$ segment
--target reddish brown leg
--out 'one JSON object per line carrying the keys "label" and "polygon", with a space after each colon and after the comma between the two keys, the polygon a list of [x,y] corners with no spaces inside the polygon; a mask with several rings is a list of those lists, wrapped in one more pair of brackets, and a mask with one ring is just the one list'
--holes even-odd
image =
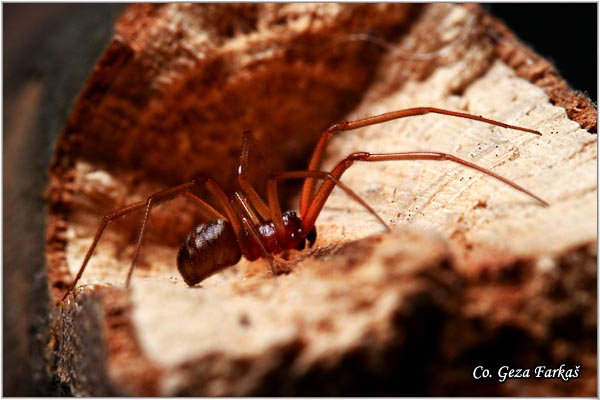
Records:
{"label": "reddish brown leg", "polygon": [[[335,167],[330,174],[339,180],[344,172],[356,161],[376,162],[383,161],[418,160],[451,161],[481,172],[494,178],[533,198],[539,202],[544,206],[550,206],[547,202],[519,185],[506,178],[499,175],[492,171],[449,154],[438,152],[416,152],[373,154],[365,152],[358,152],[350,155],[343,160]],[[314,224],[324,205],[335,185],[332,181],[325,180],[319,188],[303,220],[303,229],[310,229]]]}
{"label": "reddish brown leg", "polygon": [[184,195],[189,198],[195,202],[199,205],[199,209],[204,218],[208,221],[221,220],[226,220],[226,217],[205,201],[199,196],[192,192],[184,192]]}
{"label": "reddish brown leg", "polygon": [[204,186],[214,195],[218,198],[228,217],[236,233],[240,235],[242,234],[241,224],[238,220],[228,201],[227,196],[218,185],[211,178],[199,178],[178,186],[158,192],[151,196],[146,201],[141,201],[111,212],[103,217],[97,230],[93,240],[85,256],[81,266],[76,276],[61,301],[75,288],[83,273],[105,229],[111,221],[115,219],[145,208],[145,212],[141,230],[136,247],[135,255],[127,275],[126,286],[129,286],[130,279],[138,256],[147,224],[147,220],[152,206],[158,202],[170,199],[180,194],[184,194],[196,201],[207,215],[213,215],[219,218],[223,218],[223,215],[195,194],[188,191],[197,186]]}
{"label": "reddish brown leg", "polygon": [[[256,215],[253,215],[247,200],[243,195],[238,192],[235,192],[232,198],[236,201],[234,203],[238,210],[242,224],[246,226],[246,229],[250,235],[259,247],[263,258],[267,259],[268,263],[273,275],[276,275],[276,270],[272,254],[267,250],[262,240],[260,233],[257,228]],[[242,252],[247,259],[253,259],[253,257],[249,257],[249,252],[246,248],[242,249]]]}
{"label": "reddish brown leg", "polygon": [[[276,185],[278,180],[301,179],[305,179],[309,177],[321,180],[329,181],[332,185],[332,189],[336,185],[346,192],[351,198],[360,204],[371,214],[389,231],[389,227],[373,208],[351,189],[330,173],[323,171],[289,171],[272,175],[267,182],[267,191],[270,207],[273,212],[273,218],[277,218],[281,221],[283,219]],[[308,233],[312,227],[311,225],[308,230],[304,230],[307,226],[303,225],[303,230]],[[301,214],[303,222],[306,215]],[[275,216],[275,211],[278,211],[278,217]]]}
{"label": "reddish brown leg", "polygon": [[234,192],[233,197],[238,201],[234,204],[238,210],[238,214],[245,217],[255,226],[256,226],[263,222],[255,212],[252,208],[250,203],[243,193],[239,192]]}
{"label": "reddish brown leg", "polygon": [[243,135],[240,159],[237,169],[237,179],[242,191],[256,210],[259,213],[263,220],[269,219],[271,213],[267,205],[246,178],[245,171],[247,169],[250,151],[250,146],[254,146],[254,150],[262,161],[268,174],[269,169],[266,165],[265,159],[261,152],[256,139],[250,131],[244,131]]}
{"label": "reddish brown leg", "polygon": [[[175,187],[158,192],[148,198],[146,202],[145,212],[134,255],[126,280],[126,287],[129,287],[132,274],[137,261],[148,224],[148,218],[151,210],[155,203],[171,199],[176,196],[187,192],[195,187],[206,187],[219,201],[224,210],[237,238],[241,240],[244,236],[244,232],[242,229],[241,223],[238,219],[237,215],[229,203],[227,196],[220,186],[211,178],[202,177],[196,178],[189,182]],[[241,250],[245,251],[245,241],[239,240]]]}
{"label": "reddish brown leg", "polygon": [[100,223],[93,240],[85,256],[81,266],[75,278],[72,282],[69,288],[60,300],[63,301],[71,291],[75,288],[85,269],[89,260],[94,252],[95,248],[108,224],[115,219],[144,208],[146,201],[141,201],[125,207],[111,212],[103,217]]}
{"label": "reddish brown leg", "polygon": [[[325,148],[330,137],[333,133],[352,130],[393,120],[407,117],[434,113],[480,121],[490,124],[506,128],[518,130],[535,134],[542,135],[539,131],[513,125],[506,124],[502,122],[466,113],[441,109],[433,107],[417,107],[390,112],[349,122],[344,121],[333,124],[327,130],[322,133],[310,159],[308,170],[320,170],[322,160]],[[306,214],[316,195],[316,178],[307,178],[302,188],[300,209],[303,216]]]}

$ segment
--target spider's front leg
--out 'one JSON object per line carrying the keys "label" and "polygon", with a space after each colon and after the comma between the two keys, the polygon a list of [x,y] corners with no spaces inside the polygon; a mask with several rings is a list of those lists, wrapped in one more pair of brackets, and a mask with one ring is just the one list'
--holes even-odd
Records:
{"label": "spider's front leg", "polygon": [[[402,118],[428,114],[432,113],[473,120],[509,129],[513,129],[538,135],[543,135],[538,131],[523,127],[508,124],[498,121],[471,114],[432,107],[418,107],[406,109],[398,110],[353,121],[343,121],[335,123],[322,133],[314,149],[309,163],[308,170],[315,171],[320,169],[326,147],[329,140],[332,134],[347,131],[378,124]],[[308,177],[303,186],[301,196],[301,211],[303,215],[309,212],[309,207],[311,208],[317,192],[316,185],[317,178]],[[361,161],[370,161],[366,159]]]}
{"label": "spider's front leg", "polygon": [[[353,165],[357,161],[371,162],[394,161],[419,160],[450,161],[478,171],[490,176],[533,198],[545,207],[550,206],[547,202],[538,196],[514,182],[492,171],[447,153],[437,152],[413,152],[391,153],[384,153],[374,154],[366,152],[357,152],[351,154],[337,164],[337,166],[332,170],[331,175],[339,180],[345,171]],[[323,207],[335,185],[330,181],[325,181],[319,188],[314,196],[314,200],[310,205],[307,212],[306,223],[309,224],[313,223]]]}

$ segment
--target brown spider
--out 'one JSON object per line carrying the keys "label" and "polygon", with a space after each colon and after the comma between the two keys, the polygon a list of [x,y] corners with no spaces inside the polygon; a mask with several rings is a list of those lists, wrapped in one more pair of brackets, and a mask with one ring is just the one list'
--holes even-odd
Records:
{"label": "brown spider", "polygon": [[[237,167],[237,180],[240,188],[230,196],[210,177],[200,176],[186,183],[154,193],[147,199],[113,211],[103,217],[79,270],[64,298],[73,290],[81,277],[106,226],[113,220],[140,209],[145,210],[134,254],[126,280],[126,288],[130,285],[131,277],[137,261],[147,227],[149,214],[153,206],[160,202],[182,195],[193,199],[213,222],[198,224],[186,238],[178,253],[177,260],[178,269],[184,280],[190,286],[197,284],[209,276],[238,262],[242,256],[251,261],[261,257],[266,259],[275,274],[273,255],[289,249],[304,249],[307,240],[311,247],[316,239],[315,223],[334,187],[338,186],[373,215],[389,231],[388,226],[376,212],[353,191],[340,181],[342,174],[356,161],[374,162],[404,160],[424,160],[451,161],[476,170],[495,178],[535,199],[543,205],[548,206],[547,202],[515,183],[489,170],[449,154],[438,152],[408,152],[375,154],[364,152],[355,152],[340,161],[331,172],[320,171],[320,166],[328,140],[333,133],[351,130],[404,117],[435,113],[481,121],[486,123],[541,135],[538,131],[464,113],[429,107],[420,107],[395,111],[350,122],[346,121],[335,123],[322,133],[313,152],[307,169],[270,174],[266,183],[267,201],[263,200],[246,178],[245,171],[248,164],[250,145],[256,146],[256,141],[249,131],[244,132],[240,160]],[[300,217],[293,211],[282,212],[277,191],[277,181],[305,178],[300,199]],[[194,193],[194,188],[205,188],[217,199],[219,210]],[[323,181],[317,189],[317,181]]]}

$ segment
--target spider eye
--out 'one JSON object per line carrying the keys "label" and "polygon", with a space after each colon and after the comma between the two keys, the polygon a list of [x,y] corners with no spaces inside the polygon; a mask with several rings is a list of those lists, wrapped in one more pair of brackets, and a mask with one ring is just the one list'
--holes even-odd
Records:
{"label": "spider eye", "polygon": [[297,216],[294,210],[288,210],[283,213],[283,219],[286,220],[297,220]]}

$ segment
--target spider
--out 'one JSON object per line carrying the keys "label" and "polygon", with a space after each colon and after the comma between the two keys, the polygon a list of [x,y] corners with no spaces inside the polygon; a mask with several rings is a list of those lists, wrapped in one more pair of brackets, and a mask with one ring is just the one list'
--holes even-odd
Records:
{"label": "spider", "polygon": [[[276,273],[273,255],[291,249],[303,250],[307,244],[313,246],[316,240],[315,222],[336,185],[368,211],[389,231],[389,227],[370,205],[341,181],[342,174],[357,161],[368,162],[419,160],[450,161],[486,174],[533,198],[545,207],[549,205],[546,201],[512,181],[487,169],[447,153],[426,151],[391,153],[354,152],[343,159],[329,172],[319,170],[325,149],[332,134],[352,130],[401,118],[433,113],[479,121],[502,127],[542,135],[538,131],[508,124],[474,115],[432,107],[418,107],[394,111],[349,122],[345,121],[335,123],[322,133],[313,151],[307,169],[275,173],[270,173],[266,182],[266,202],[258,193],[246,177],[250,148],[258,144],[250,131],[243,132],[241,152],[236,174],[239,190],[228,196],[215,180],[206,176],[199,176],[186,183],[156,192],[144,200],[112,211],[103,217],[77,274],[62,300],[76,287],[107,225],[113,220],[138,210],[145,210],[133,257],[124,286],[129,287],[148,225],[148,218],[152,209],[156,204],[183,195],[195,201],[204,215],[213,222],[199,224],[190,232],[179,250],[177,257],[177,267],[186,284],[193,286],[211,275],[237,263],[243,256],[250,261],[263,257],[267,260],[272,272]],[[300,199],[300,216],[293,211],[282,212],[277,189],[278,181],[304,178]],[[194,191],[204,187],[216,200],[216,206],[210,204]]]}

